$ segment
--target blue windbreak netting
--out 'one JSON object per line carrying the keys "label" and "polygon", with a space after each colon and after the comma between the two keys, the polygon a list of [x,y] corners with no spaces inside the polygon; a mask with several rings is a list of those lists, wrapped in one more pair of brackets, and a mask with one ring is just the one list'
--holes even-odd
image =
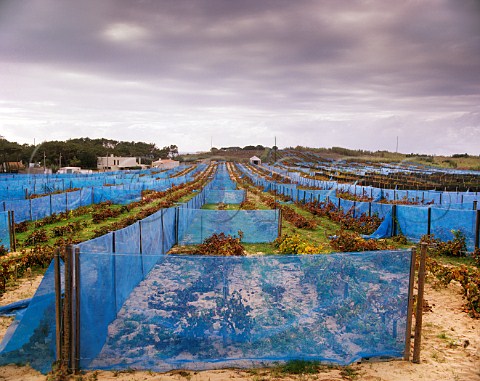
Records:
{"label": "blue windbreak netting", "polygon": [[245,199],[246,194],[244,190],[219,190],[213,189],[208,191],[206,195],[206,199],[205,203],[210,204],[224,203],[225,204],[238,204],[242,203]]}
{"label": "blue windbreak netting", "polygon": [[214,189],[223,190],[236,190],[237,188],[237,184],[229,178],[221,175],[221,174],[222,173],[217,171],[215,178],[212,182],[212,186]]}
{"label": "blue windbreak netting", "polygon": [[474,251],[475,240],[476,211],[470,210],[460,210],[432,208],[431,211],[431,234],[443,241],[452,240],[454,237],[453,230],[461,231],[465,235],[467,247],[467,250]]}
{"label": "blue windbreak netting", "polygon": [[116,204],[126,204],[135,201],[139,200],[141,196],[140,191],[136,190],[131,190],[127,189],[119,188],[113,186],[111,187],[101,187],[94,188],[94,203],[100,203],[106,201],[110,201]]}
{"label": "blue windbreak netting", "polygon": [[358,217],[362,215],[362,214],[369,215],[371,214],[371,203],[367,202],[356,202],[355,207],[355,217]]}
{"label": "blue windbreak netting", "polygon": [[15,222],[21,222],[31,220],[31,205],[30,200],[14,200],[10,201],[4,201],[6,210],[10,210],[14,211]]}
{"label": "blue windbreak netting", "polygon": [[298,195],[298,201],[305,202],[312,202],[316,201],[320,202],[324,202],[328,196],[334,195],[334,193],[330,190],[309,190],[297,189]]}
{"label": "blue windbreak netting", "polygon": [[160,212],[155,213],[144,219],[139,222],[140,226],[141,233],[142,239],[142,252],[149,255],[158,254],[164,254],[166,250],[165,250],[163,242],[164,240],[164,231],[163,227],[164,223],[162,215],[163,210],[158,211]]}
{"label": "blue windbreak netting", "polygon": [[[83,255],[83,248],[81,248],[79,261],[80,265],[80,340],[82,357],[92,358],[96,356],[101,349],[107,336],[107,330],[108,326],[115,317],[118,310],[121,306],[116,305],[117,298],[116,293],[115,256],[107,254],[93,254]],[[139,271],[139,269],[131,269],[131,271]],[[80,362],[81,366],[85,365]],[[121,283],[117,286],[121,287]]]}
{"label": "blue windbreak netting", "polygon": [[8,212],[0,212],[0,246],[4,246],[7,250],[10,250],[10,232],[9,223]]}
{"label": "blue windbreak netting", "polygon": [[418,242],[422,236],[428,233],[428,207],[423,207],[403,205],[397,205],[397,210],[396,214],[398,225],[398,229],[397,233],[404,235],[415,242]]}
{"label": "blue windbreak netting", "polygon": [[436,208],[450,209],[465,210],[475,210],[480,209],[480,202],[477,202],[476,206],[473,202],[468,202],[466,203],[454,203],[448,204],[435,205]]}
{"label": "blue windbreak netting", "polygon": [[271,242],[278,237],[278,232],[279,214],[278,210],[196,210],[181,208],[179,210],[179,244],[183,245],[196,244],[202,243],[206,237],[207,238],[214,234],[222,233],[238,237],[238,232],[242,230],[243,234],[242,242],[249,243]]}
{"label": "blue windbreak netting", "polygon": [[350,211],[348,210],[353,209],[356,203],[353,201],[339,198],[338,200],[340,201],[340,209],[341,207],[344,211],[345,212]]}
{"label": "blue windbreak netting", "polygon": [[[101,202],[108,201],[119,204],[126,204],[140,199],[142,190],[149,189],[160,191],[165,190],[174,185],[193,180],[193,174],[205,169],[207,165],[198,165],[196,170],[186,176],[175,177],[159,180],[150,171],[137,172],[133,174],[118,172],[111,172],[107,173],[74,177],[66,175],[62,178],[58,179],[47,176],[40,180],[29,181],[29,178],[37,178],[27,175],[23,177],[28,180],[14,182],[9,182],[11,188],[0,191],[0,209],[14,211],[16,222],[41,219],[54,213],[58,213]],[[28,194],[52,192],[58,190],[65,191],[74,187],[83,187],[79,190],[29,199],[25,199]],[[228,187],[235,183],[225,178],[224,182]],[[177,173],[180,169],[168,171],[165,175]],[[6,200],[1,200],[4,195],[12,195],[17,197],[10,197]],[[138,177],[141,172],[146,177]]]}
{"label": "blue windbreak netting", "polygon": [[[81,286],[81,325],[90,329],[81,329],[81,341],[90,343],[86,352],[87,357],[95,356],[101,348],[105,339],[107,326],[111,322],[122,305],[129,296],[131,291],[147,275],[158,260],[158,255],[166,253],[176,243],[176,233],[175,226],[176,208],[163,209],[139,222],[117,231],[77,245],[80,250],[80,263],[82,271],[80,280]],[[111,300],[110,306],[103,308],[104,298]],[[100,312],[96,315],[84,312],[90,310],[96,310],[100,307]],[[114,257],[108,254],[95,256],[94,253],[115,253]]]}
{"label": "blue windbreak netting", "polygon": [[92,189],[86,188],[77,191],[64,193],[54,194],[47,196],[32,199],[5,201],[4,206],[5,209],[14,211],[15,215],[15,222],[21,222],[31,220],[36,220],[41,219],[55,213],[65,212],[66,211],[75,209],[81,206],[86,206],[92,204]]}
{"label": "blue windbreak netting", "polygon": [[175,208],[169,208],[163,210],[163,226],[165,241],[165,252],[169,251],[172,246],[176,244],[177,240],[177,234],[175,222],[177,217],[176,214],[177,212]]}
{"label": "blue windbreak netting", "polygon": [[91,191],[88,189],[82,190],[84,189],[80,189],[80,190],[65,193],[66,205],[66,209],[69,210],[73,210],[79,208],[81,205],[82,193],[86,191],[89,195],[91,201]]}
{"label": "blue windbreak netting", "polygon": [[97,253],[113,253],[113,233],[109,233],[99,237],[83,242],[77,245],[82,252]]}
{"label": "blue windbreak netting", "polygon": [[[80,364],[82,369],[150,369],[156,371],[165,371],[173,369],[204,369],[231,366],[245,367],[293,359],[309,359],[341,364],[348,364],[366,357],[386,356],[399,358],[404,355],[411,252],[405,251],[325,255],[242,257],[163,256],[148,275],[130,294],[123,306],[113,306],[113,290],[121,286],[121,280],[112,278],[112,255],[100,254],[81,255],[80,267],[82,288]],[[92,274],[99,274],[100,268],[105,279],[101,284]],[[99,297],[92,302],[91,294],[95,294]]]}
{"label": "blue windbreak netting", "polygon": [[376,203],[372,203],[371,209],[371,213],[372,215],[377,214],[379,218],[380,218],[384,219],[387,215],[391,213],[392,209],[393,208],[391,204]]}
{"label": "blue windbreak netting", "polygon": [[385,218],[376,230],[376,231],[369,235],[362,235],[363,238],[368,239],[380,239],[390,237],[392,236],[392,231],[393,223],[392,218],[390,214],[387,214]]}
{"label": "blue windbreak netting", "polygon": [[[54,269],[53,260],[44,276],[44,277],[29,305],[20,320],[16,320],[10,326],[7,331],[0,346],[0,365],[13,364],[28,364],[43,373],[47,373],[55,360],[56,349],[55,344],[55,332],[56,328],[55,315],[55,300]],[[63,288],[63,263],[61,265],[62,286]]]}
{"label": "blue windbreak netting", "polygon": [[43,197],[39,198],[35,198],[30,200],[31,204],[32,220],[36,221],[50,215],[51,213],[51,208],[50,197]]}
{"label": "blue windbreak netting", "polygon": [[[473,214],[468,212],[475,209],[473,201],[478,199],[478,194],[471,194],[467,192],[448,192],[383,189],[347,184],[342,184],[317,181],[309,182],[310,179],[298,178],[299,183],[320,186],[327,188],[331,187],[357,194],[369,195],[379,201],[382,197],[388,200],[406,199],[424,204],[431,203],[436,207],[431,210],[440,208],[444,211],[436,211],[432,216],[445,216],[437,222],[431,222],[431,232],[443,241],[453,238],[452,230],[461,230],[467,240],[467,247],[469,251],[474,249],[475,223]],[[358,217],[362,214],[376,215],[384,221],[377,231],[367,238],[380,238],[390,236],[393,225],[390,221],[393,205],[379,202],[364,203],[356,202],[335,197],[333,191],[314,191],[297,189],[297,197],[292,197],[301,202],[307,202],[315,198],[312,192],[316,192],[316,200],[329,199],[337,208],[340,207],[345,212],[353,208],[354,216]],[[418,205],[399,205],[397,215],[397,233],[404,234],[409,240],[418,241],[423,235],[428,233],[428,207]],[[251,173],[242,165],[238,165],[239,169],[256,183],[263,186],[266,190],[275,189],[284,195],[291,196],[294,185],[287,185],[268,182]],[[480,203],[476,203],[476,209],[480,209]]]}
{"label": "blue windbreak netting", "polygon": [[67,210],[67,194],[69,193],[61,193],[59,194],[54,194],[50,196],[51,200],[50,199],[51,207],[51,212],[53,213],[57,213],[66,212]]}
{"label": "blue windbreak netting", "polygon": [[297,190],[297,186],[294,184],[281,184],[273,183],[272,182],[270,190],[274,190],[278,193],[280,193],[286,196],[290,196],[293,201],[298,201],[298,197],[299,195]]}
{"label": "blue windbreak netting", "polygon": [[[116,289],[115,296],[116,299],[115,306],[121,306],[128,296],[131,290],[142,280],[144,268],[142,261],[142,257],[140,254],[140,233],[139,224],[136,223],[127,227],[114,232],[114,253],[128,253],[129,255],[117,255],[114,257],[113,268],[115,283],[120,286]],[[130,255],[137,252],[137,255]]]}

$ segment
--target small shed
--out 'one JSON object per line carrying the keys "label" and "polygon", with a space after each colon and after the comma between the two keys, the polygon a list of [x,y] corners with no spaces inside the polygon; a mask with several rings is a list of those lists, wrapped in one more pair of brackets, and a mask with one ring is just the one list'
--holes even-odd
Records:
{"label": "small shed", "polygon": [[256,156],[254,156],[249,159],[250,163],[250,164],[255,165],[261,165],[261,159]]}

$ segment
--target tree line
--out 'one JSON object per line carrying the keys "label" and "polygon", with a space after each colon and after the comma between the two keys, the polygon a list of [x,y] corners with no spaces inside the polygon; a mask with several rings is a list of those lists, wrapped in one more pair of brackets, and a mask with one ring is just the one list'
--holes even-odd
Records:
{"label": "tree line", "polygon": [[29,163],[35,163],[41,166],[45,165],[50,168],[57,168],[67,166],[74,166],[89,169],[97,169],[97,157],[108,156],[112,155],[116,156],[139,157],[143,164],[151,164],[152,161],[160,158],[175,157],[179,154],[177,145],[170,145],[159,148],[153,143],[120,141],[102,138],[97,139],[83,138],[70,139],[66,141],[47,141],[37,145],[21,144],[8,141],[0,136],[0,162],[23,162],[27,167]]}

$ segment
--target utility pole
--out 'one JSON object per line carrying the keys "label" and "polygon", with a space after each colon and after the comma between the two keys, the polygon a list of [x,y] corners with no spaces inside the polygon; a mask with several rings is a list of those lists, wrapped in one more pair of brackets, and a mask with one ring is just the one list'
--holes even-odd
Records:
{"label": "utility pole", "polygon": [[399,138],[397,135],[396,140],[396,153],[398,153],[398,144]]}
{"label": "utility pole", "polygon": [[274,145],[274,162],[275,164],[277,160],[276,158],[277,146],[276,137],[275,135],[274,142],[275,142]]}

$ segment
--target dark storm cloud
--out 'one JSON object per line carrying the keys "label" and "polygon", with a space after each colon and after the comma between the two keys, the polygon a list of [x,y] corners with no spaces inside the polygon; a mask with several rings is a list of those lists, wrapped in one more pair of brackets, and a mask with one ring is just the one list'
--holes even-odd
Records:
{"label": "dark storm cloud", "polygon": [[[0,65],[4,74],[1,78],[13,89],[0,98],[23,109],[20,120],[27,125],[28,116],[36,115],[37,106],[28,106],[29,102],[48,101],[58,106],[50,117],[67,125],[92,123],[101,116],[102,122],[115,127],[120,132],[132,125],[162,124],[158,137],[176,126],[193,135],[201,129],[213,134],[205,125],[216,126],[229,135],[241,128],[246,129],[240,145],[275,134],[283,136],[287,144],[324,145],[371,145],[371,138],[362,138],[370,126],[380,131],[382,123],[388,127],[371,148],[382,148],[381,144],[402,132],[406,135],[431,126],[444,131],[444,136],[452,136],[461,125],[454,122],[463,115],[471,115],[469,124],[478,135],[466,142],[472,151],[479,145],[480,11],[477,1],[408,1],[396,2],[374,1],[239,1],[217,0],[179,1],[95,1],[67,2],[55,0],[7,1],[0,4]],[[447,139],[426,147],[423,151],[448,150]],[[14,131],[15,121],[11,112],[2,117],[4,127]],[[49,110],[41,110],[42,120],[48,119]],[[76,137],[78,130],[72,129],[69,134]],[[122,118],[115,113],[122,109]],[[16,89],[14,83],[24,86]],[[304,134],[292,132],[295,128]]]}

